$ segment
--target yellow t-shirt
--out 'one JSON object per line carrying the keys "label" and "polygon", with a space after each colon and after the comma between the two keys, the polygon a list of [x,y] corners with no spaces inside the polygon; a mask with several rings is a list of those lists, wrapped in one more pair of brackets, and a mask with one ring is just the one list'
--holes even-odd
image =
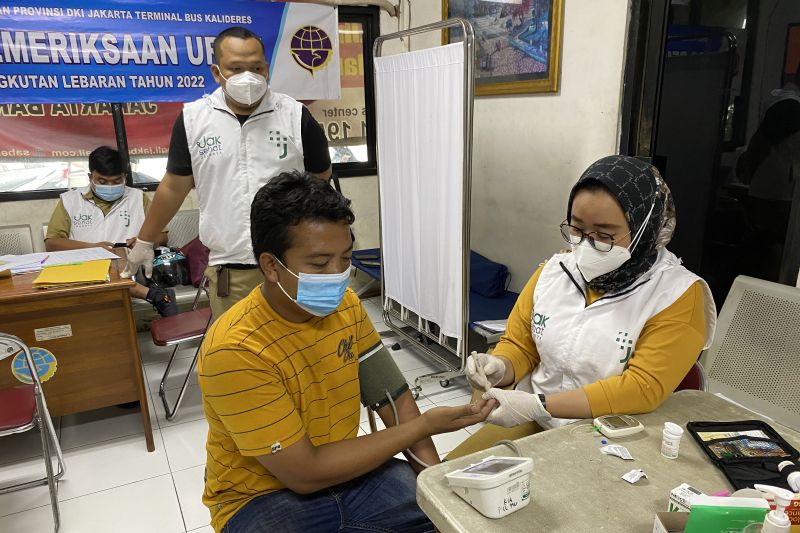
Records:
{"label": "yellow t-shirt", "polygon": [[[594,417],[612,413],[632,414],[650,412],[660,405],[666,398],[679,385],[701,353],[705,339],[704,292],[700,282],[695,282],[671,305],[649,319],[645,324],[639,337],[632,357],[622,374],[599,380],[583,387]],[[506,332],[492,353],[506,357],[513,363],[516,383],[535,368],[541,360],[531,333],[531,317],[533,313],[533,293],[542,270],[543,264],[532,276],[521,293],[508,319]],[[587,306],[593,303],[603,295],[590,289],[587,293]]]}
{"label": "yellow t-shirt", "polygon": [[256,460],[256,456],[267,455],[290,446],[306,435],[315,446],[357,437],[360,417],[359,357],[381,346],[381,341],[357,296],[348,289],[337,311],[327,317],[316,317],[305,323],[289,323],[274,311],[264,297],[259,286],[215,321],[204,339],[198,366],[198,374],[209,431],[207,441],[206,483],[203,501],[210,508],[214,530],[220,531],[228,520],[253,497],[286,487]]}

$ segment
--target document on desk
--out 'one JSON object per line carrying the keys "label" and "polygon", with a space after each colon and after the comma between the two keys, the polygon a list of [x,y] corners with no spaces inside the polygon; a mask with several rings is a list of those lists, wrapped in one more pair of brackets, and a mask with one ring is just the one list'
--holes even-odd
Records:
{"label": "document on desk", "polygon": [[108,279],[108,273],[111,259],[103,259],[105,260],[89,261],[64,265],[46,266],[33,283],[36,288],[50,288],[82,284],[105,283]]}
{"label": "document on desk", "polygon": [[507,320],[487,320],[479,321],[475,322],[476,325],[488,331],[495,333],[501,333],[505,332],[507,325]]}
{"label": "document on desk", "polygon": [[99,260],[114,259],[120,259],[117,255],[101,247],[51,252],[42,252],[20,255],[6,255],[0,256],[0,271],[10,270],[14,274],[20,274],[41,271],[45,267]]}

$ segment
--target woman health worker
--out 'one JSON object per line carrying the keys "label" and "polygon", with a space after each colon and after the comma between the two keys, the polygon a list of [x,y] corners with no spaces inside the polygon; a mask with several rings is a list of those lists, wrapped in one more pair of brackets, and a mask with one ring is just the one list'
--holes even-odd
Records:
{"label": "woman health worker", "polygon": [[[451,453],[451,458],[488,447],[501,438],[516,438],[581,419],[612,413],[633,414],[655,410],[686,376],[702,350],[711,344],[716,322],[716,309],[706,282],[682,266],[680,260],[665,248],[676,228],[675,209],[669,190],[656,169],[647,163],[628,156],[609,156],[596,161],[585,171],[571,191],[561,233],[573,251],[554,255],[534,273],[519,297],[508,320],[506,333],[491,355],[477,354],[467,360],[466,375],[475,388],[488,389],[484,398],[496,398],[500,405],[487,417],[487,425]],[[514,384],[513,390],[500,388]]]}

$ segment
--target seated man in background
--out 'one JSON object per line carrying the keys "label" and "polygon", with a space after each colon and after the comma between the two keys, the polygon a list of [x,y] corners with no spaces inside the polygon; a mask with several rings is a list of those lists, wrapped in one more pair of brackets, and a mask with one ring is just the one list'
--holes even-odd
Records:
{"label": "seated man in background", "polygon": [[[118,243],[130,247],[134,243],[149,206],[149,199],[141,190],[125,186],[125,168],[123,160],[118,151],[106,146],[100,146],[89,155],[90,183],[88,187],[70,190],[62,194],[48,224],[45,245],[47,251],[55,251],[95,247],[102,247],[110,250]],[[133,297],[145,300],[152,304],[161,316],[175,315],[178,311],[173,290],[156,287],[146,287],[137,283],[130,291]],[[162,231],[157,246],[166,245],[167,234]]]}
{"label": "seated man in background", "polygon": [[[197,371],[208,425],[205,504],[210,508],[214,530],[229,533],[252,532],[433,531],[433,526],[415,503],[416,474],[423,466],[392,458],[398,451],[431,465],[440,461],[430,435],[457,430],[484,420],[496,403],[492,400],[458,407],[436,407],[421,415],[406,382],[375,330],[358,297],[348,287],[353,242],[349,228],[355,219],[347,199],[311,173],[281,173],[258,191],[252,204],[250,226],[253,250],[265,281],[216,320],[206,334]],[[388,429],[359,437],[360,400],[377,410]]]}

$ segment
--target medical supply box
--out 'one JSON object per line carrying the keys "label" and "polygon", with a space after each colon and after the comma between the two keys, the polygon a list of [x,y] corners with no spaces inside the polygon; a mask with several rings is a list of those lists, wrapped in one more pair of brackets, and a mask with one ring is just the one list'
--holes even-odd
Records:
{"label": "medical supply box", "polygon": [[505,457],[489,456],[480,462],[459,470],[446,474],[449,485],[453,491],[487,518],[501,518],[528,505],[530,501],[530,479],[534,461],[528,457]]}
{"label": "medical supply box", "polygon": [[680,512],[657,512],[655,518],[653,530],[653,533],[679,533],[684,531],[688,518],[688,513]]}
{"label": "medical supply box", "polygon": [[703,493],[685,482],[671,491],[669,497],[668,507],[667,511],[672,512],[689,512],[691,508],[691,504],[690,501],[693,496],[702,495]]}

